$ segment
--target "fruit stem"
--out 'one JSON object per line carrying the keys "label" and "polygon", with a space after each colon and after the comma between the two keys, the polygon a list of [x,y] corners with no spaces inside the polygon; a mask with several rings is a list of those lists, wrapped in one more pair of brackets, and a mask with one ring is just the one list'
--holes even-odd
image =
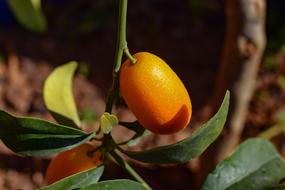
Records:
{"label": "fruit stem", "polygon": [[112,157],[116,160],[118,164],[126,170],[133,178],[139,182],[148,190],[152,190],[152,189],[136,171],[122,158],[118,152],[118,150],[115,150],[111,152]]}
{"label": "fruit stem", "polygon": [[130,60],[132,64],[135,64],[137,60],[133,57],[129,51],[128,47],[125,47],[124,49],[124,53],[126,57]]}

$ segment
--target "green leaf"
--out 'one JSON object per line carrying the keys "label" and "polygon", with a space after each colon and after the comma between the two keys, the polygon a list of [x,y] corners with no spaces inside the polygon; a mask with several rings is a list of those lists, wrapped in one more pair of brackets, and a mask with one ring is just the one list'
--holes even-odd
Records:
{"label": "green leaf", "polygon": [[221,132],[226,121],[227,116],[229,107],[229,100],[230,96],[229,92],[227,92],[224,99],[222,104],[218,112],[206,123],[199,129],[187,138],[177,143],[165,146],[163,146],[148,150],[139,152],[124,151],[128,156],[135,159],[143,162],[160,164],[177,163],[184,163],[191,159],[196,157],[203,153],[206,148],[218,137]]}
{"label": "green leaf", "polygon": [[146,190],[146,188],[141,184],[137,182],[131,180],[123,179],[118,179],[116,180],[112,180],[102,181],[91,185],[86,187],[80,188],[80,190]]}
{"label": "green leaf", "polygon": [[240,190],[242,189],[247,190],[256,189],[261,190],[265,190],[276,186],[280,183],[278,182],[285,177],[285,163],[278,153],[273,145],[268,141],[263,139],[255,138],[246,141],[239,146],[232,155],[217,165],[216,169],[209,174],[203,186],[202,190]]}
{"label": "green leaf", "polygon": [[7,2],[19,23],[28,29],[34,32],[41,33],[45,32],[47,29],[47,23],[45,18],[42,12],[41,4],[41,0],[7,0]]}
{"label": "green leaf", "polygon": [[80,130],[65,126],[56,124],[46,121],[34,118],[22,117],[17,117],[13,116],[6,112],[0,110],[0,137],[6,146],[8,147],[13,151],[20,154],[30,156],[47,156],[70,149],[86,142],[90,140],[96,133],[87,134]]}
{"label": "green leaf", "polygon": [[73,127],[80,126],[80,121],[76,107],[72,91],[72,81],[74,73],[77,67],[77,62],[70,62],[56,68],[45,81],[43,95],[44,93],[44,100],[47,107],[50,112],[57,121],[61,124],[71,126]]}
{"label": "green leaf", "polygon": [[59,189],[66,190],[72,190],[88,186],[94,183],[98,182],[98,181],[102,175],[104,170],[104,166],[100,166],[100,167],[90,169],[86,171],[75,174],[71,176],[67,177],[52,184],[48,186],[37,189],[40,190],[57,190],[55,189],[61,190]]}
{"label": "green leaf", "polygon": [[100,123],[101,129],[104,134],[106,134],[110,133],[113,127],[117,126],[119,122],[118,118],[114,115],[107,112],[106,112],[101,116],[100,121]]}

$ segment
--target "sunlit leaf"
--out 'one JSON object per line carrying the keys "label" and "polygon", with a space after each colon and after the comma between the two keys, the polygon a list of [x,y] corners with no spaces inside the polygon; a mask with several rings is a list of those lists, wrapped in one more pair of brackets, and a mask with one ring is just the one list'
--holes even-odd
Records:
{"label": "sunlit leaf", "polygon": [[203,186],[202,190],[236,190],[247,189],[266,190],[274,187],[278,185],[281,179],[285,178],[285,163],[278,153],[273,145],[269,141],[261,139],[255,138],[257,139],[251,139],[246,141],[239,146],[232,155],[217,165],[216,169],[209,174]]}
{"label": "sunlit leaf", "polygon": [[47,23],[45,18],[42,12],[41,4],[41,0],[7,0],[8,4],[15,16],[19,23],[28,29],[34,32],[41,33],[46,31],[47,29]]}
{"label": "sunlit leaf", "polygon": [[71,126],[80,126],[80,121],[76,107],[72,91],[72,82],[74,73],[77,67],[77,62],[70,62],[56,68],[49,76],[46,80],[44,86],[44,101],[48,109],[55,119],[61,124]]}
{"label": "sunlit leaf", "polygon": [[104,170],[104,167],[102,166],[99,167],[90,169],[86,171],[75,174],[71,176],[67,177],[52,184],[48,186],[37,189],[39,190],[72,190],[87,186],[92,184],[98,182],[98,181],[102,175]]}
{"label": "sunlit leaf", "polygon": [[227,116],[229,107],[229,102],[230,96],[229,92],[227,92],[224,99],[222,104],[218,112],[207,122],[200,128],[187,138],[177,143],[165,146],[163,146],[144,151],[137,152],[123,151],[130,157],[143,162],[152,163],[162,164],[171,163],[183,163],[198,156],[203,153],[206,148],[217,139],[223,128],[226,121]]}
{"label": "sunlit leaf", "polygon": [[13,151],[19,154],[30,156],[47,156],[70,149],[83,143],[91,139],[96,133],[87,134],[80,130],[65,126],[56,124],[46,121],[34,118],[24,117],[16,117],[6,112],[0,110],[0,137],[4,144],[8,147]]}

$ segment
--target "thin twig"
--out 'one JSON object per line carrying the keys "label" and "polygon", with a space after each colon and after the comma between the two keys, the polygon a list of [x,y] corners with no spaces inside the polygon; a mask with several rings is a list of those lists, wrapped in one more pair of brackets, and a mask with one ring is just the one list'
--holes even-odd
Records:
{"label": "thin twig", "polygon": [[122,167],[135,179],[139,182],[148,190],[152,190],[152,189],[144,180],[124,159],[119,155],[118,150],[113,150],[115,151],[111,152],[112,157],[116,160],[118,164]]}

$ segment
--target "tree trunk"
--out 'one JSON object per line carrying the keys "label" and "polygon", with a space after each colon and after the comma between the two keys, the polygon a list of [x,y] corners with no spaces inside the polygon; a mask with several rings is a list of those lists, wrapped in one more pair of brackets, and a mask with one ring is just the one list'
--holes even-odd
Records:
{"label": "tree trunk", "polygon": [[[265,0],[228,0],[226,5],[227,25],[227,33],[221,65],[218,75],[216,86],[216,93],[214,96],[214,100],[221,100],[221,99],[227,87],[232,91],[232,101],[233,105],[228,124],[229,124],[229,132],[226,136],[225,141],[220,148],[218,160],[220,160],[227,156],[239,142],[243,130],[250,101],[255,89],[255,84],[258,72],[258,69],[263,56],[266,42],[265,31]],[[221,101],[214,101],[212,106],[217,110],[217,105],[216,103]]]}
{"label": "tree trunk", "polygon": [[265,18],[266,8],[265,0],[227,0],[225,9],[226,19],[226,34],[221,62],[217,77],[215,91],[210,103],[210,114],[215,112],[218,108],[227,89],[231,91],[231,110],[228,119],[228,128],[224,134],[224,138],[221,138],[219,142],[214,144],[209,151],[204,154],[201,159],[202,167],[206,165],[206,172],[213,167],[213,164],[227,156],[239,142],[243,129],[250,101],[254,92],[256,79],[260,62],[261,62],[266,43],[265,30]]}

